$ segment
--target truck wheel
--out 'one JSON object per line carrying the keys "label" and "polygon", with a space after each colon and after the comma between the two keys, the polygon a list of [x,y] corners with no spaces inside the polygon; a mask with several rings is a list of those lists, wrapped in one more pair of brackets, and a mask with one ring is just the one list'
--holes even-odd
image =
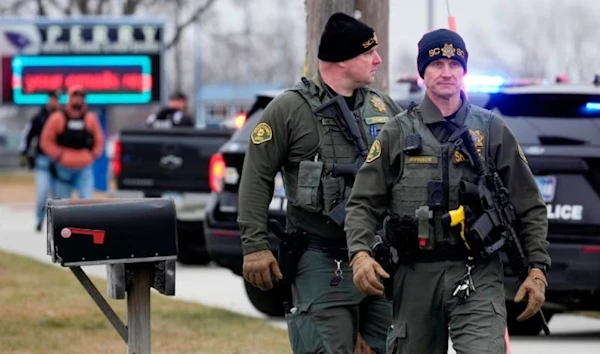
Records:
{"label": "truck wheel", "polygon": [[263,291],[255,287],[246,281],[244,280],[245,287],[248,297],[255,308],[266,315],[274,317],[284,317],[283,302],[285,292],[285,288],[279,285],[275,285],[270,291]]}
{"label": "truck wheel", "polygon": [[183,264],[198,265],[207,265],[211,260],[206,248],[203,224],[203,221],[185,221],[177,220],[178,246],[179,250],[178,261]]}
{"label": "truck wheel", "polygon": [[[541,332],[542,328],[541,324],[536,316],[527,320],[520,322],[516,320],[516,319],[526,307],[526,303],[520,303],[518,304],[511,301],[506,301],[507,315],[507,325],[509,334],[517,336],[536,336]],[[555,313],[544,309],[544,315],[548,323],[554,314]]]}
{"label": "truck wheel", "polygon": [[205,252],[191,252],[184,249],[180,249],[179,254],[177,259],[180,263],[188,265],[206,265],[210,263],[211,259],[209,255]]}

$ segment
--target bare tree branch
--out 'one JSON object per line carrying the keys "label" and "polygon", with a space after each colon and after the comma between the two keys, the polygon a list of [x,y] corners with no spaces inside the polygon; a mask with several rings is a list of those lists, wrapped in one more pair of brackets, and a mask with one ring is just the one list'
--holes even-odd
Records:
{"label": "bare tree branch", "polygon": [[4,8],[4,6],[0,8],[0,13],[5,14],[18,14],[21,9],[27,5],[29,5],[30,0],[19,0],[11,2],[7,7],[6,5]]}
{"label": "bare tree branch", "polygon": [[77,0],[76,3],[78,9],[81,14],[88,15],[89,13],[89,4],[88,0]]}
{"label": "bare tree branch", "polygon": [[104,12],[104,6],[107,4],[108,0],[98,0],[97,4],[96,5],[96,9],[94,10],[94,14],[99,15],[103,14]]}
{"label": "bare tree branch", "polygon": [[122,14],[125,15],[130,15],[135,13],[142,0],[126,0],[123,6]]}
{"label": "bare tree branch", "polygon": [[66,15],[70,15],[72,11],[71,9],[73,4],[73,1],[75,0],[70,0],[69,3],[70,4],[66,6],[68,7],[64,7],[59,4],[58,4],[57,0],[48,0],[48,3],[58,10],[62,13]]}
{"label": "bare tree branch", "polygon": [[40,16],[47,16],[47,15],[44,4],[43,5],[42,0],[36,0],[37,10],[37,15]]}
{"label": "bare tree branch", "polygon": [[191,24],[197,21],[203,13],[207,11],[213,4],[215,0],[207,0],[204,4],[196,9],[192,15],[187,20],[180,24],[176,24],[175,32],[173,38],[165,45],[165,49],[168,50],[175,44],[178,43],[183,31]]}

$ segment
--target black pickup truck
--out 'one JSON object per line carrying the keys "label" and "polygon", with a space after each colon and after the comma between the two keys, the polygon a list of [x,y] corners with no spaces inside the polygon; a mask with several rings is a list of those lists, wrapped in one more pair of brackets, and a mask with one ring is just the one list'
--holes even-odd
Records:
{"label": "black pickup truck", "polygon": [[[548,321],[555,313],[571,311],[600,311],[600,214],[596,212],[600,207],[600,87],[591,85],[538,85],[508,88],[486,95],[469,95],[471,103],[485,107],[503,116],[521,144],[547,205],[550,249],[553,264],[550,272],[544,312]],[[246,123],[215,155],[214,159],[220,161],[222,174],[215,176],[223,181],[211,196],[206,211],[205,234],[209,253],[216,263],[241,276],[242,262],[241,245],[237,223],[237,195],[244,157],[250,134],[260,117],[262,110],[276,93],[259,95]],[[512,301],[516,288],[516,279],[507,263],[504,268],[509,330],[511,334],[533,335],[540,332],[539,323],[533,321],[515,322],[520,310]],[[281,289],[264,292],[246,283],[246,289],[250,300],[259,311],[272,316],[282,316]],[[286,204],[281,181],[278,181],[270,208],[270,215],[284,221]],[[402,107],[416,97],[398,99],[392,96]],[[276,253],[278,243],[276,237],[270,236],[271,248]]]}
{"label": "black pickup truck", "polygon": [[204,210],[210,195],[212,182],[209,178],[209,165],[211,157],[231,136],[234,130],[225,128],[204,129],[182,128],[165,129],[130,129],[121,131],[115,143],[112,170],[116,190],[110,192],[113,197],[170,197],[174,199],[176,207],[179,244],[179,260],[184,263],[205,264],[210,261],[205,245],[203,229]]}

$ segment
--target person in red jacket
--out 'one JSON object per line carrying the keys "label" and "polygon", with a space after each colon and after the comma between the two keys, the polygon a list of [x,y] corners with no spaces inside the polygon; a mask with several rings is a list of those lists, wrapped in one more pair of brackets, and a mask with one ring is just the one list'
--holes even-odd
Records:
{"label": "person in red jacket", "polygon": [[79,86],[74,86],[68,89],[68,100],[63,110],[57,111],[50,116],[42,131],[40,142],[41,149],[51,160],[51,166],[50,170],[54,178],[56,198],[70,198],[74,189],[80,198],[90,198],[94,190],[93,162],[100,157],[104,148],[104,137],[102,129],[96,114],[88,110],[85,100],[85,90]]}

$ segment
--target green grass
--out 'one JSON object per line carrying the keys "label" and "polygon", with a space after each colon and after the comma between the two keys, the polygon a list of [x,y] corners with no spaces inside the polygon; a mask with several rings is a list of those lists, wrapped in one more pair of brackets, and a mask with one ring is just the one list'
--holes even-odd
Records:
{"label": "green grass", "polygon": [[[9,354],[42,353],[46,354],[61,353],[127,353],[127,346],[71,272],[10,253],[0,252],[0,333],[0,353]],[[152,354],[163,353],[230,353],[291,353],[287,333],[283,330],[274,328],[265,321],[242,316],[228,311],[211,308],[198,304],[176,300],[153,291],[151,309],[152,339]],[[106,286],[104,279],[91,279],[122,320],[126,324],[126,300],[109,299],[105,292]]]}

